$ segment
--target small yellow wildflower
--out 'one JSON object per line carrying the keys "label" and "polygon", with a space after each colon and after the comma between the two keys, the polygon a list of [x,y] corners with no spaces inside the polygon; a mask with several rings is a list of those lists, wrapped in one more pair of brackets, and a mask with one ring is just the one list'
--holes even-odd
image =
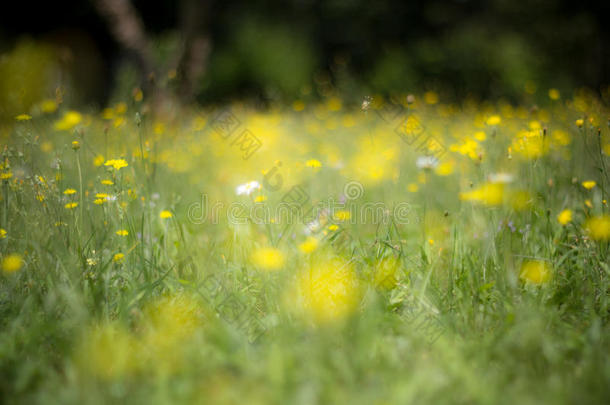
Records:
{"label": "small yellow wildflower", "polygon": [[115,170],[119,170],[124,167],[127,167],[128,165],[127,161],[123,159],[110,159],[112,160],[108,160],[103,164],[106,166],[112,166]]}
{"label": "small yellow wildflower", "polygon": [[339,229],[338,225],[334,224],[332,224],[327,228],[331,231],[335,231]]}
{"label": "small yellow wildflower", "polygon": [[6,238],[7,234],[7,231],[5,229],[1,228],[0,229],[0,239],[2,239]]}
{"label": "small yellow wildflower", "polygon": [[493,115],[489,117],[486,122],[487,125],[493,126],[497,125],[501,123],[501,117],[498,115]]}
{"label": "small yellow wildflower", "polygon": [[67,111],[60,120],[56,121],[54,125],[55,129],[60,131],[72,129],[82,121],[82,116],[79,112],[73,111]]}
{"label": "small yellow wildflower", "polygon": [[610,240],[610,215],[602,215],[600,216],[592,217],[586,222],[585,227],[589,233],[592,239],[597,240]]}
{"label": "small yellow wildflower", "polygon": [[319,168],[322,166],[321,162],[315,159],[310,159],[304,164],[308,167],[315,168]]}
{"label": "small yellow wildflower", "polygon": [[299,245],[299,250],[304,253],[310,253],[314,251],[317,247],[319,243],[318,239],[314,238],[316,237],[309,236],[306,240]]}
{"label": "small yellow wildflower", "polygon": [[557,100],[560,98],[560,94],[559,90],[555,89],[556,88],[552,88],[548,90],[548,95],[551,100]]}
{"label": "small yellow wildflower", "polygon": [[13,175],[12,172],[5,172],[0,174],[0,179],[5,180],[12,178]]}
{"label": "small yellow wildflower", "polygon": [[344,210],[340,210],[334,213],[334,218],[339,221],[346,221],[350,219],[351,218],[351,214],[350,211]]}
{"label": "small yellow wildflower", "polygon": [[69,189],[64,190],[63,194],[67,195],[71,195],[76,193],[77,192],[76,190],[72,188],[67,188]]}
{"label": "small yellow wildflower", "polygon": [[261,248],[255,251],[251,258],[255,265],[261,268],[268,270],[276,270],[280,269],[284,265],[285,259],[283,253],[279,250],[275,248],[268,247],[266,248]]}
{"label": "small yellow wildflower", "polygon": [[76,151],[76,150],[80,149],[80,145],[79,141],[72,141],[72,149]]}
{"label": "small yellow wildflower", "polygon": [[114,185],[114,182],[112,180],[104,179],[105,180],[101,180],[101,184],[103,185],[107,185],[109,186]]}
{"label": "small yellow wildflower", "polygon": [[164,210],[160,212],[160,218],[163,219],[168,219],[173,217],[173,213],[167,210]]}
{"label": "small yellow wildflower", "polygon": [[124,259],[125,255],[122,253],[116,253],[113,257],[113,261],[116,262],[120,262]]}
{"label": "small yellow wildflower", "polygon": [[126,236],[130,233],[127,230],[123,229],[116,231],[116,234],[119,236]]}
{"label": "small yellow wildflower", "polygon": [[550,266],[546,261],[540,260],[528,260],[523,263],[521,268],[520,277],[523,280],[529,282],[533,284],[542,284],[547,282],[551,277],[551,270]]}
{"label": "small yellow wildflower", "polygon": [[42,101],[41,106],[40,106],[43,113],[52,113],[56,111],[58,106],[57,105],[56,101],[52,99],[47,99]]}
{"label": "small yellow wildflower", "polygon": [[72,209],[77,207],[78,205],[78,203],[76,202],[73,202],[65,204],[65,208],[68,209]]}
{"label": "small yellow wildflower", "polygon": [[26,121],[31,119],[32,117],[30,115],[26,114],[21,114],[19,115],[18,115],[14,118],[18,121]]}
{"label": "small yellow wildflower", "polygon": [[6,273],[13,273],[21,269],[23,265],[23,261],[22,257],[18,254],[9,254],[3,259],[2,264],[3,271]]}
{"label": "small yellow wildflower", "polygon": [[580,129],[584,124],[584,120],[582,119],[577,119],[575,122],[575,123]]}
{"label": "small yellow wildflower", "polygon": [[97,198],[93,201],[95,203],[93,204],[99,205],[103,205],[106,200],[107,199]]}
{"label": "small yellow wildflower", "polygon": [[419,188],[418,184],[414,183],[410,183],[407,187],[407,190],[410,192],[414,193],[418,191],[419,189]]}
{"label": "small yellow wildflower", "polygon": [[585,189],[590,190],[596,186],[596,182],[592,180],[589,180],[582,182],[582,185]]}
{"label": "small yellow wildflower", "polygon": [[261,195],[257,196],[254,200],[254,202],[258,203],[259,202],[263,202],[267,200],[267,197],[263,195]]}
{"label": "small yellow wildflower", "polygon": [[572,221],[572,211],[568,209],[565,209],[558,214],[557,219],[559,223],[563,226],[567,224]]}

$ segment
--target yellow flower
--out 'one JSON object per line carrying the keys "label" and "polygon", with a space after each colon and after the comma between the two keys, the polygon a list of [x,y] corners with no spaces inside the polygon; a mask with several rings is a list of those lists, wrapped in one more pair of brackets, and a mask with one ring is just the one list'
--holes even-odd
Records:
{"label": "yellow flower", "polygon": [[545,283],[550,280],[551,276],[551,270],[550,266],[546,261],[540,260],[528,260],[523,263],[521,268],[520,277],[522,279],[533,284],[541,284]]}
{"label": "yellow flower", "polygon": [[321,162],[315,159],[310,159],[304,164],[308,167],[315,168],[319,168],[322,166]]}
{"label": "yellow flower", "polygon": [[126,236],[130,233],[127,230],[123,229],[121,230],[116,231],[116,234],[119,236]]}
{"label": "yellow flower", "polygon": [[556,88],[552,88],[548,90],[548,95],[551,100],[557,100],[560,98],[560,94],[559,90],[555,89]]}
{"label": "yellow flower", "polygon": [[589,233],[592,239],[597,240],[606,240],[610,239],[610,215],[603,215],[599,216],[593,217],[586,222],[585,227]]}
{"label": "yellow flower", "polygon": [[558,214],[557,218],[558,222],[562,225],[565,225],[572,221],[572,211],[568,209],[565,209]]}
{"label": "yellow flower", "polygon": [[107,199],[97,198],[93,201],[94,203],[94,204],[98,205],[102,205],[106,200]]}
{"label": "yellow flower", "polygon": [[414,193],[418,191],[419,187],[416,183],[411,183],[407,186],[407,190],[410,192]]}
{"label": "yellow flower", "polygon": [[115,170],[119,170],[124,167],[128,167],[128,163],[123,159],[110,159],[112,160],[108,160],[103,164],[106,166],[112,166]]}
{"label": "yellow flower", "polygon": [[18,254],[9,254],[3,259],[2,264],[3,271],[6,273],[13,273],[21,269],[23,265],[23,261],[22,257]]}
{"label": "yellow flower", "polygon": [[317,323],[324,324],[345,318],[356,310],[360,296],[360,290],[353,270],[348,263],[338,259],[332,260],[321,260],[298,275],[294,288],[288,291],[286,298],[287,303],[293,306],[307,317]]}
{"label": "yellow flower", "polygon": [[350,211],[344,210],[340,210],[336,212],[335,211],[334,216],[335,220],[342,221],[346,221],[350,219],[351,218],[351,214]]}
{"label": "yellow flower", "polygon": [[76,202],[73,202],[65,204],[65,208],[68,209],[72,209],[77,207],[78,205],[78,203]]}
{"label": "yellow flower", "polygon": [[257,196],[254,200],[254,202],[258,203],[259,202],[263,202],[267,200],[267,197],[263,195],[261,195]]}
{"label": "yellow flower", "polygon": [[592,180],[588,180],[583,182],[582,181],[582,185],[585,189],[589,190],[595,187],[596,186],[596,182]]}
{"label": "yellow flower", "polygon": [[583,126],[584,124],[584,120],[582,119],[577,119],[575,122],[575,123],[579,128]]}
{"label": "yellow flower", "polygon": [[251,258],[255,265],[263,269],[268,270],[276,270],[280,269],[284,265],[285,259],[283,254],[280,250],[270,247],[265,248],[261,248],[257,250],[253,253]]}
{"label": "yellow flower", "polygon": [[72,149],[74,150],[78,150],[80,147],[80,143],[77,141],[72,141]]}
{"label": "yellow flower", "polygon": [[56,111],[57,109],[57,104],[55,100],[51,99],[45,99],[47,100],[43,100],[41,104],[41,108],[42,112],[47,113],[52,113]]}
{"label": "yellow flower", "polygon": [[7,232],[5,229],[1,228],[0,229],[0,239],[2,239],[6,238]]}
{"label": "yellow flower", "polygon": [[500,183],[486,183],[480,187],[468,192],[460,193],[459,196],[460,199],[466,201],[473,201],[480,202],[486,205],[499,205],[503,202],[504,194],[504,185]]}
{"label": "yellow flower", "polygon": [[75,189],[69,188],[65,190],[64,190],[63,194],[67,195],[71,195],[76,193],[77,191]]}
{"label": "yellow flower", "polygon": [[93,159],[94,166],[98,167],[104,164],[104,160],[105,160],[103,156],[102,155],[98,155]]}
{"label": "yellow flower", "polygon": [[493,115],[489,117],[486,122],[487,125],[493,126],[497,125],[501,123],[501,117],[498,115]]}
{"label": "yellow flower", "polygon": [[69,130],[73,128],[77,125],[82,121],[82,116],[79,112],[75,111],[67,111],[60,120],[56,121],[54,125],[54,129],[62,131],[65,130]]}
{"label": "yellow flower", "polygon": [[319,243],[319,241],[315,238],[311,236],[309,236],[304,242],[299,245],[299,250],[304,253],[310,253],[314,251],[317,247]]}
{"label": "yellow flower", "polygon": [[124,259],[125,255],[122,253],[116,253],[113,257],[113,261],[116,262],[120,262]]}
{"label": "yellow flower", "polygon": [[327,228],[331,231],[335,231],[339,229],[338,225],[334,224],[332,224]]}
{"label": "yellow flower", "polygon": [[21,114],[19,115],[18,115],[14,118],[18,121],[26,121],[31,119],[32,117],[30,115],[26,114]]}
{"label": "yellow flower", "polygon": [[160,212],[160,217],[161,219],[165,219],[172,218],[173,216],[173,215],[170,211],[166,210],[164,210]]}
{"label": "yellow flower", "polygon": [[105,180],[101,180],[101,184],[103,185],[107,185],[109,186],[114,185],[114,182],[112,180],[104,179]]}

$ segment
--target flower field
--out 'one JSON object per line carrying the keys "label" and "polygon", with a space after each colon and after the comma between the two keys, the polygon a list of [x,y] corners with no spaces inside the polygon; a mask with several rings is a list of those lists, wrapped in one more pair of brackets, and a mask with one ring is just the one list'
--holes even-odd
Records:
{"label": "flower field", "polygon": [[355,105],[336,96],[261,110],[243,102],[202,109],[171,109],[153,113],[140,91],[101,110],[70,110],[54,99],[44,100],[3,126],[0,174],[0,403],[340,403],[363,404],[408,403],[478,404],[605,403],[610,397],[609,255],[610,219],[608,204],[610,139],[608,91],[600,97],[583,89],[567,95],[551,88],[543,103],[516,105],[505,102],[445,102],[439,94],[404,95],[391,99],[374,95]]}

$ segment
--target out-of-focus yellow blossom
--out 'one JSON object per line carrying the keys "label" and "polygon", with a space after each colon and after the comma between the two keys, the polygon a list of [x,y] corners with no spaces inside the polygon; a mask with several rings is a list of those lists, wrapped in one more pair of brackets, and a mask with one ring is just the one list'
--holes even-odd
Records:
{"label": "out-of-focus yellow blossom", "polygon": [[103,164],[106,166],[112,166],[115,170],[119,170],[124,167],[127,167],[128,165],[127,161],[123,159],[110,159],[112,160],[108,160]]}
{"label": "out-of-focus yellow blossom", "polygon": [[585,224],[585,228],[589,233],[592,239],[597,240],[610,240],[610,215],[602,215],[593,217],[587,220]]}
{"label": "out-of-focus yellow blossom", "polygon": [[591,201],[592,200],[587,199],[584,202],[585,206],[589,208],[590,209],[594,208],[593,207],[593,205]]}
{"label": "out-of-focus yellow blossom", "polygon": [[584,120],[582,119],[577,119],[575,122],[575,123],[580,129],[584,124]]}
{"label": "out-of-focus yellow blossom", "polygon": [[255,204],[256,203],[258,203],[263,202],[267,200],[267,197],[263,195],[260,195],[258,196],[254,199]]}
{"label": "out-of-focus yellow blossom", "polygon": [[128,331],[117,323],[104,323],[100,325],[93,326],[83,338],[76,351],[76,363],[82,370],[99,378],[107,380],[124,377],[135,370],[137,363],[136,355],[137,343]]}
{"label": "out-of-focus yellow blossom", "polygon": [[333,216],[335,220],[342,221],[346,221],[350,219],[351,218],[351,214],[350,211],[346,210],[338,210],[340,211],[336,211]]}
{"label": "out-of-focus yellow blossom", "polygon": [[546,261],[540,260],[526,260],[522,265],[520,274],[520,278],[525,281],[537,285],[545,283],[549,281],[551,277],[552,273],[551,267]]}
{"label": "out-of-focus yellow blossom", "polygon": [[78,205],[78,203],[76,202],[71,202],[66,204],[65,203],[65,208],[68,209],[73,209],[77,207]]}
{"label": "out-of-focus yellow blossom", "polygon": [[79,141],[72,141],[71,148],[72,146],[72,149],[76,151],[76,150],[80,149],[80,145]]}
{"label": "out-of-focus yellow blossom", "polygon": [[101,184],[103,185],[107,185],[110,186],[114,185],[114,182],[112,180],[104,179],[105,180],[101,180]]}
{"label": "out-of-focus yellow blossom", "polygon": [[310,159],[304,164],[308,167],[313,168],[319,168],[322,166],[321,162],[315,159]]}
{"label": "out-of-focus yellow blossom", "polygon": [[555,89],[556,88],[552,88],[548,90],[548,95],[551,100],[557,100],[560,98],[560,94],[559,90]]}
{"label": "out-of-focus yellow blossom", "polygon": [[69,189],[64,190],[63,194],[67,195],[71,195],[76,193],[77,192],[76,190],[72,188],[67,188]]}
{"label": "out-of-focus yellow blossom", "polygon": [[409,185],[408,183],[407,190],[410,192],[414,193],[418,191],[419,187],[416,183],[410,183]]}
{"label": "out-of-focus yellow blossom", "polygon": [[32,117],[30,115],[26,114],[21,114],[19,115],[18,115],[14,118],[18,121],[26,121],[31,119]]}
{"label": "out-of-focus yellow blossom", "polygon": [[42,101],[40,107],[42,112],[45,113],[49,114],[54,112],[57,110],[58,106],[56,101],[52,99],[47,99]]}
{"label": "out-of-focus yellow blossom", "polygon": [[143,99],[143,93],[141,89],[140,88],[136,88],[135,90],[134,88],[133,97],[134,101],[139,102],[141,102]]}
{"label": "out-of-focus yellow blossom", "polygon": [[478,141],[481,142],[485,141],[487,137],[486,133],[482,131],[479,131],[474,134],[474,138]]}
{"label": "out-of-focus yellow blossom", "polygon": [[123,229],[119,230],[117,230],[116,233],[118,236],[126,236],[130,233],[127,230]]}
{"label": "out-of-focus yellow blossom", "polygon": [[528,208],[531,204],[532,200],[532,196],[528,191],[524,190],[515,191],[510,194],[510,202],[513,209],[517,211],[522,211]]}
{"label": "out-of-focus yellow blossom", "polygon": [[299,100],[295,100],[292,105],[293,110],[298,112],[299,111],[303,111],[305,107],[305,103],[303,101]]}
{"label": "out-of-focus yellow blossom", "polygon": [[122,253],[116,253],[113,257],[113,261],[116,262],[120,262],[124,259],[125,255]]}
{"label": "out-of-focus yellow blossom", "polygon": [[319,243],[318,239],[314,237],[310,236],[305,239],[306,240],[299,245],[299,250],[304,253],[310,253],[314,251],[317,247]]}
{"label": "out-of-focus yellow blossom", "polygon": [[2,268],[5,273],[12,273],[16,272],[22,268],[23,264],[23,260],[20,254],[13,253],[8,255],[3,258],[2,263]]}
{"label": "out-of-focus yellow blossom", "polygon": [[596,182],[592,180],[582,181],[582,185],[585,189],[590,190],[596,186]]}
{"label": "out-of-focus yellow blossom", "polygon": [[482,203],[486,205],[498,205],[502,204],[504,197],[504,185],[501,183],[486,183],[481,186],[471,191],[460,193],[459,196],[460,199],[466,201],[473,201]]}
{"label": "out-of-focus yellow blossom", "polygon": [[332,225],[329,225],[328,229],[331,231],[335,231],[339,229],[338,225],[334,224],[330,224]]}
{"label": "out-of-focus yellow blossom", "polygon": [[532,131],[520,131],[517,135],[512,144],[512,149],[516,152],[528,159],[535,159],[544,155],[548,150],[548,143],[543,135],[537,130]]}
{"label": "out-of-focus yellow blossom", "polygon": [[77,125],[82,122],[82,116],[79,112],[75,111],[67,111],[60,120],[56,121],[54,125],[55,129],[60,131],[73,129]]}
{"label": "out-of-focus yellow blossom", "polygon": [[454,164],[451,162],[447,161],[440,164],[435,170],[436,174],[440,176],[448,176],[452,174],[454,170]]}
{"label": "out-of-focus yellow blossom", "polygon": [[4,173],[0,173],[0,179],[5,180],[7,180],[13,177],[13,173],[11,172],[2,172]]}
{"label": "out-of-focus yellow blossom", "polygon": [[572,221],[572,211],[568,209],[565,209],[559,213],[557,217],[557,221],[563,226],[567,224]]}
{"label": "out-of-focus yellow blossom", "polygon": [[172,218],[173,216],[173,215],[170,211],[166,210],[162,210],[159,215],[161,219],[165,219]]}
{"label": "out-of-focus yellow blossom", "polygon": [[319,324],[325,324],[345,318],[356,310],[360,297],[360,289],[352,268],[349,264],[339,259],[318,259],[315,264],[300,273],[297,277],[294,288],[288,291],[286,298],[287,303],[309,319]]}
{"label": "out-of-focus yellow blossom", "polygon": [[283,254],[279,249],[268,247],[258,249],[252,254],[251,258],[253,262],[256,266],[261,268],[265,270],[278,270],[282,268],[285,262],[285,259]]}
{"label": "out-of-focus yellow blossom", "polygon": [[2,239],[6,238],[7,234],[7,231],[5,229],[1,228],[0,229],[0,239]]}
{"label": "out-of-focus yellow blossom", "polygon": [[94,158],[93,162],[94,166],[98,167],[104,164],[105,159],[104,158],[102,155],[98,155]]}
{"label": "out-of-focus yellow blossom", "polygon": [[486,120],[486,124],[492,126],[499,125],[501,122],[501,117],[498,115],[492,115]]}

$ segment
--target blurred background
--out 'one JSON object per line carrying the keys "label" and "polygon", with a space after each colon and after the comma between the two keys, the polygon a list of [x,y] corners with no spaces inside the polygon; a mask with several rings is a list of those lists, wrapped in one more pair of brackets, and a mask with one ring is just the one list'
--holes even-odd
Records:
{"label": "blurred background", "polygon": [[334,95],[356,103],[365,95],[381,94],[388,95],[433,91],[445,100],[502,98],[515,102],[524,97],[546,97],[549,87],[565,92],[584,85],[597,91],[610,82],[610,41],[607,20],[610,3],[597,1],[537,0],[522,2],[510,0],[397,1],[387,0],[253,0],[249,2],[181,0],[62,0],[51,2],[14,2],[0,17],[0,118],[26,112],[38,101],[51,96],[71,105],[100,107],[115,100],[152,94],[186,103],[221,103],[236,99],[251,99],[262,103],[317,99]]}

